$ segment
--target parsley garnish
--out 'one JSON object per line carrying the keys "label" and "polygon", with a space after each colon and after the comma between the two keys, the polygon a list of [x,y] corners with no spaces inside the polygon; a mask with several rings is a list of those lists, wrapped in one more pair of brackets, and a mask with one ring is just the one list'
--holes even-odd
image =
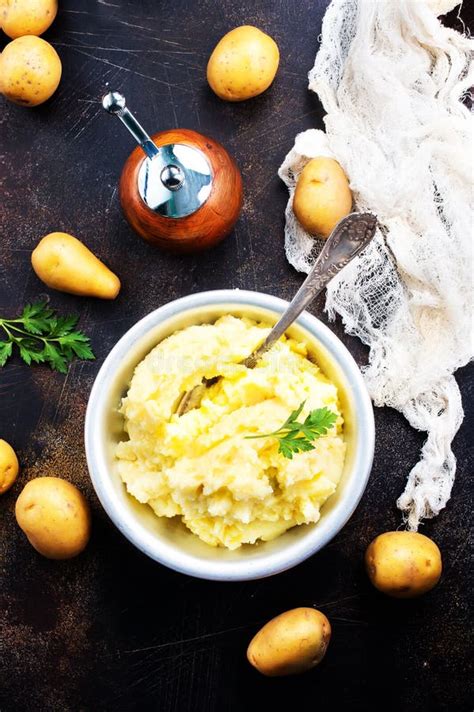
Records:
{"label": "parsley garnish", "polygon": [[252,439],[268,437],[276,437],[279,441],[279,448],[278,452],[288,459],[292,459],[294,453],[316,449],[312,442],[325,435],[333,427],[338,415],[326,407],[312,410],[302,423],[298,422],[297,419],[301,413],[305,404],[304,400],[300,405],[298,409],[292,411],[289,417],[279,429],[273,432],[259,435],[246,436],[246,439]]}
{"label": "parsley garnish", "polygon": [[14,346],[18,348],[20,356],[26,364],[37,363],[47,363],[52,369],[67,374],[67,366],[75,357],[92,361],[95,357],[91,349],[89,339],[80,331],[75,330],[79,317],[75,316],[58,317],[47,305],[45,301],[32,304],[27,304],[23,310],[21,317],[14,319],[0,318],[0,335],[7,338],[0,339],[0,367],[4,366],[12,354]]}

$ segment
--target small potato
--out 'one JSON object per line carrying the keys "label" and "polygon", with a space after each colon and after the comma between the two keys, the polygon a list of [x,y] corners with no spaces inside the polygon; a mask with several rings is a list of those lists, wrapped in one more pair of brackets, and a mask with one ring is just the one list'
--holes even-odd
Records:
{"label": "small potato", "polygon": [[62,66],[58,55],[53,47],[47,41],[35,36],[24,36],[14,40],[6,46],[0,56],[0,91],[6,98],[14,103],[27,107],[33,107],[43,103],[53,95],[59,84],[62,71]]}
{"label": "small potato", "polygon": [[27,35],[34,35],[39,36],[47,30],[54,20],[56,16],[58,8],[58,4],[57,0],[4,0],[2,10],[2,29],[12,39]]}
{"label": "small potato", "polygon": [[19,463],[15,452],[11,446],[4,440],[0,438],[0,495],[7,491],[15,482],[19,472]]}
{"label": "small potato", "polygon": [[31,257],[33,269],[37,275],[48,287],[61,291],[82,296],[88,296],[106,299],[116,299],[121,287],[119,278],[100,261],[85,245],[76,238],[66,233],[56,232],[49,234],[42,239],[33,252]]}
{"label": "small potato", "polygon": [[88,504],[81,492],[68,481],[54,477],[39,477],[27,483],[17,500],[15,511],[17,522],[34,548],[45,557],[52,559],[69,559],[79,554],[87,545],[90,535],[90,513]]}
{"label": "small potato", "polygon": [[294,195],[293,210],[297,219],[306,231],[313,235],[317,235],[326,239],[340,220],[351,212],[353,199],[347,178],[339,163],[333,159],[326,157],[317,157],[310,160],[306,165],[299,176]]}
{"label": "small potato", "polygon": [[207,77],[210,87],[221,99],[234,102],[241,101],[254,97],[262,93],[270,86],[274,79],[279,65],[279,52],[277,44],[271,37],[255,27],[246,25],[235,28],[224,36],[219,42],[211,54],[207,68]]}
{"label": "small potato", "polygon": [[300,607],[286,612],[274,618],[264,625],[251,641],[247,651],[247,659],[258,671],[267,676],[280,676],[301,673],[314,667],[320,663],[326,652],[331,636],[331,626],[326,616],[316,609]]}
{"label": "small potato", "polygon": [[442,562],[440,550],[432,540],[422,534],[406,531],[390,531],[382,534],[375,538],[367,548],[365,556],[366,569],[371,582],[377,589],[390,596],[400,598],[409,598],[421,595],[432,589],[439,581],[442,571]]}

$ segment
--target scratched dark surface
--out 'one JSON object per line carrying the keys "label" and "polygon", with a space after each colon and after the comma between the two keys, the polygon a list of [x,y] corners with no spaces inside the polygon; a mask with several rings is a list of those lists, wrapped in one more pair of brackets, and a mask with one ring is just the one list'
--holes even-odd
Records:
{"label": "scratched dark surface", "polygon": [[[1,712],[54,712],[154,710],[158,712],[238,712],[256,709],[460,711],[473,709],[469,681],[472,671],[469,643],[469,538],[473,372],[465,369],[457,373],[468,417],[455,441],[458,473],[450,506],[422,530],[436,539],[444,553],[445,569],[440,587],[419,601],[399,602],[384,598],[371,589],[361,566],[364,548],[374,535],[401,524],[395,501],[425,439],[390,409],[376,410],[377,444],[373,473],[362,503],[348,525],[325,550],[290,572],[258,582],[223,584],[194,580],[168,570],[142,556],[114,528],[97,502],[88,475],[81,441],[86,401],[96,372],[111,346],[136,320],[165,302],[192,292],[228,286],[255,289],[290,298],[302,279],[285,261],[282,240],[286,192],[275,173],[298,131],[322,124],[319,101],[307,91],[305,75],[314,60],[325,2],[321,0],[214,1],[63,0],[58,18],[46,35],[62,56],[64,74],[60,89],[49,103],[33,111],[0,102],[0,313],[14,314],[23,303],[47,293],[56,308],[80,313],[82,326],[91,336],[98,358],[95,363],[76,363],[65,378],[42,367],[29,369],[16,360],[0,372],[0,435],[16,447],[23,467],[18,483],[0,502],[1,531],[0,706]],[[97,101],[106,84],[124,90],[131,105],[149,131],[184,126],[208,133],[228,147],[242,168],[246,189],[245,207],[234,234],[207,255],[169,257],[151,248],[133,234],[121,216],[116,190],[120,170],[133,144],[118,122],[103,114]],[[51,562],[35,554],[14,521],[14,502],[26,480],[45,473],[73,480],[86,494],[93,508],[93,536],[85,553],[71,562]],[[326,660],[315,671],[294,679],[264,679],[246,663],[245,648],[260,624],[279,612],[300,605],[318,606],[331,618],[334,634]],[[243,23],[255,24],[275,36],[283,58],[275,86],[263,96],[243,104],[223,104],[207,89],[204,66],[215,43],[226,30]],[[55,229],[77,234],[122,277],[123,290],[117,302],[105,303],[47,291],[29,268],[30,253],[38,238]],[[333,325],[361,365],[366,357],[364,348]],[[325,320],[320,299],[312,310]]]}

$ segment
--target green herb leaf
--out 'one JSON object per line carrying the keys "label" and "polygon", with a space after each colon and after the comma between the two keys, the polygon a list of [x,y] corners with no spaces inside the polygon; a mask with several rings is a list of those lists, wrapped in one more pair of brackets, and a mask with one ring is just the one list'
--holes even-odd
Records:
{"label": "green herb leaf", "polygon": [[0,341],[0,367],[3,367],[11,355],[13,348],[13,344],[10,342]]}
{"label": "green herb leaf", "polygon": [[27,365],[34,363],[47,363],[52,369],[67,374],[68,364],[76,358],[91,360],[95,359],[88,337],[76,328],[78,317],[74,315],[68,316],[59,316],[44,302],[38,302],[33,304],[27,304],[24,308],[21,316],[16,319],[0,318],[0,332],[6,340],[0,341],[0,367],[4,366],[12,354],[15,345],[18,349],[20,356]]}
{"label": "green herb leaf", "polygon": [[39,302],[34,304],[27,304],[24,309],[20,320],[23,324],[24,329],[28,332],[37,335],[50,332],[51,330],[51,320],[53,315],[53,311],[47,307],[46,302]]}
{"label": "green herb leaf", "polygon": [[91,348],[88,342],[82,341],[78,339],[72,339],[72,334],[71,337],[66,343],[66,344],[74,353],[77,357],[82,359],[89,360],[95,358]]}
{"label": "green herb leaf", "polygon": [[78,321],[78,317],[73,315],[72,316],[62,317],[57,318],[56,323],[55,333],[58,337],[65,336],[71,333],[76,326]]}
{"label": "green herb leaf", "polygon": [[279,429],[271,433],[251,436],[247,436],[246,439],[254,439],[268,437],[276,437],[279,441],[279,448],[278,452],[288,459],[292,459],[294,454],[300,452],[309,451],[315,448],[314,441],[323,436],[333,427],[337,419],[337,414],[325,407],[311,411],[302,424],[298,420],[306,402],[304,400],[297,409],[291,412],[289,417]]}
{"label": "green herb leaf", "polygon": [[30,351],[20,342],[18,345],[20,353],[20,355],[23,361],[28,365],[30,365],[32,360]]}

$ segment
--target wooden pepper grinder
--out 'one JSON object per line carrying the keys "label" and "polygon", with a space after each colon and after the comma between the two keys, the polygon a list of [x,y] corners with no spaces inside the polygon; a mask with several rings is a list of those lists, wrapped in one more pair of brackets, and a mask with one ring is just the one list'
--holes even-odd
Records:
{"label": "wooden pepper grinder", "polygon": [[234,161],[219,143],[194,131],[185,129],[174,129],[154,134],[150,137],[126,107],[124,96],[117,92],[111,92],[103,97],[103,106],[109,113],[117,115],[139,144],[126,161],[121,175],[119,192],[121,204],[126,218],[135,231],[148,241],[166,250],[174,252],[191,252],[203,250],[212,246],[221,240],[232,230],[241,210],[243,194],[241,174]]}

